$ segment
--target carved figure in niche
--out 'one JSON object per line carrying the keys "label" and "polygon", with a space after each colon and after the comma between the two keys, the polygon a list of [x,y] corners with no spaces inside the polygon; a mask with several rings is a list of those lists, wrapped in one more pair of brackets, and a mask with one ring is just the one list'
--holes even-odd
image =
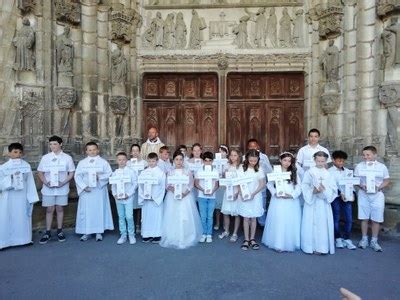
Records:
{"label": "carved figure in niche", "polygon": [[390,24],[384,29],[382,34],[383,46],[384,66],[387,68],[391,67],[395,64],[400,64],[400,27],[398,23],[398,18],[392,18]]}
{"label": "carved figure in niche", "polygon": [[303,29],[304,19],[303,15],[304,13],[303,9],[300,9],[296,11],[296,17],[294,21],[293,32],[293,43],[295,47],[304,47],[304,38]]}
{"label": "carved figure in niche", "polygon": [[338,81],[339,77],[339,50],[334,44],[334,40],[329,40],[329,45],[325,51],[322,55],[320,63],[324,73],[327,82],[330,83],[335,83]]}
{"label": "carved figure in niche", "polygon": [[291,28],[293,21],[291,17],[289,15],[287,8],[285,7],[282,12],[282,16],[279,22],[280,25],[279,34],[280,47],[286,48],[292,46],[292,32]]}
{"label": "carved figure in niche", "polygon": [[245,12],[250,16],[250,20],[255,22],[255,30],[254,43],[258,49],[259,48],[264,47],[266,44],[266,23],[267,23],[265,15],[265,8],[263,7],[264,8],[259,8],[259,9],[256,14],[249,12],[250,11],[246,8],[245,7]]}
{"label": "carved figure in niche", "polygon": [[64,29],[64,33],[58,36],[57,43],[56,54],[58,70],[59,73],[66,73],[66,75],[73,76],[73,66],[74,50],[73,43],[70,37],[70,27],[65,25]]}
{"label": "carved figure in niche", "polygon": [[184,49],[186,45],[187,39],[187,28],[183,18],[183,13],[181,12],[179,12],[176,17],[175,32],[176,44],[176,48],[179,49]]}
{"label": "carved figure in niche", "polygon": [[162,18],[161,12],[157,12],[156,14],[156,18],[153,19],[152,22],[151,26],[153,31],[154,37],[154,46],[157,50],[157,48],[161,48],[163,47],[164,35],[164,22]]}
{"label": "carved figure in niche", "polygon": [[239,23],[233,30],[233,33],[237,35],[233,43],[235,45],[237,45],[239,49],[244,49],[251,48],[251,46],[248,42],[247,22],[251,18],[247,15],[240,18]]}
{"label": "carved figure in niche", "polygon": [[128,67],[127,61],[121,50],[122,49],[117,48],[112,52],[111,57],[111,82],[114,84],[123,83],[127,81],[127,77]]}
{"label": "carved figure in niche", "polygon": [[192,17],[190,29],[189,48],[192,49],[200,49],[201,47],[201,43],[202,39],[201,30],[205,30],[206,26],[204,19],[199,17],[197,12],[196,10],[192,10]]}
{"label": "carved figure in niche", "polygon": [[24,18],[22,22],[23,26],[17,33],[15,38],[13,39],[13,43],[16,48],[16,58],[14,68],[16,70],[24,71],[35,70],[35,58],[34,53],[35,37],[35,33],[32,27],[30,27],[30,22],[28,18]]}
{"label": "carved figure in niche", "polygon": [[269,17],[267,21],[267,28],[266,26],[267,32],[267,37],[266,35],[267,41],[267,46],[271,47],[276,48],[278,47],[277,38],[277,18],[275,12],[275,8],[271,8],[270,11]]}
{"label": "carved figure in niche", "polygon": [[164,34],[164,39],[163,48],[168,49],[174,49],[175,47],[175,32],[174,15],[173,13],[169,13],[166,18],[166,19],[164,23],[164,31],[163,36]]}

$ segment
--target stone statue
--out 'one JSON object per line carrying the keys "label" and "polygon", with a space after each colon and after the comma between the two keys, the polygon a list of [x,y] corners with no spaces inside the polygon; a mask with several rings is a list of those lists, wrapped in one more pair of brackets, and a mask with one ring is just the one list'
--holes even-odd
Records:
{"label": "stone statue", "polygon": [[73,43],[70,37],[70,27],[65,25],[64,29],[64,33],[58,36],[57,42],[56,55],[58,70],[59,73],[66,73],[66,75],[71,76],[73,75],[73,66],[74,50]]}
{"label": "stone statue", "polygon": [[330,83],[337,83],[337,82],[339,78],[339,50],[334,44],[334,40],[329,40],[329,45],[325,51],[322,55],[321,60],[321,65],[327,82]]}
{"label": "stone statue", "polygon": [[296,17],[294,21],[293,32],[293,43],[295,47],[304,47],[304,37],[303,28],[304,20],[303,13],[304,13],[303,9],[300,9],[296,11]]}
{"label": "stone statue", "polygon": [[234,44],[240,49],[244,49],[251,48],[251,46],[248,42],[247,22],[251,18],[247,15],[240,18],[239,23],[233,30],[234,34],[236,34],[236,37],[233,43]]}
{"label": "stone statue", "polygon": [[291,28],[293,21],[291,17],[289,15],[287,8],[285,7],[282,12],[282,16],[279,22],[280,25],[279,34],[280,47],[286,48],[292,46],[292,32]]}
{"label": "stone statue", "polygon": [[174,15],[173,13],[169,13],[164,23],[164,29],[163,27],[164,33],[163,31],[164,39],[163,48],[166,49],[175,49],[175,32]]}
{"label": "stone statue", "polygon": [[111,81],[114,85],[115,84],[123,83],[127,81],[127,77],[128,67],[127,61],[121,50],[122,49],[117,48],[112,52],[111,57]]}
{"label": "stone statue", "polygon": [[179,12],[176,17],[175,32],[176,45],[176,49],[183,49],[186,47],[187,39],[187,28],[183,18],[183,13],[181,12]]}
{"label": "stone statue", "polygon": [[392,18],[390,24],[383,31],[382,36],[383,44],[383,48],[384,64],[385,68],[391,67],[395,64],[400,64],[400,27],[397,22],[397,18]]}
{"label": "stone statue", "polygon": [[190,49],[200,49],[201,47],[202,36],[201,35],[201,30],[204,30],[206,27],[204,19],[200,18],[196,10],[192,10],[192,17],[190,29],[189,46]]}
{"label": "stone statue", "polygon": [[277,38],[277,18],[275,12],[275,8],[271,7],[269,17],[267,21],[267,28],[266,26],[267,33],[267,37],[266,35],[267,41],[267,46],[274,47],[272,48],[276,48],[278,47]]}
{"label": "stone statue", "polygon": [[162,18],[161,12],[157,12],[156,14],[156,18],[153,19],[152,22],[151,26],[153,31],[154,37],[153,41],[154,43],[153,47],[154,46],[157,50],[158,49],[163,47],[164,35],[164,22]]}
{"label": "stone statue", "polygon": [[255,30],[254,43],[258,49],[259,48],[264,47],[266,44],[266,25],[265,8],[263,7],[264,8],[259,8],[259,9],[256,14],[249,12],[247,8],[245,8],[245,12],[250,16],[250,20],[254,21],[255,23]]}
{"label": "stone statue", "polygon": [[26,71],[35,70],[35,56],[34,52],[35,40],[35,33],[32,27],[30,27],[30,22],[28,18],[24,18],[22,22],[23,26],[17,33],[15,38],[13,39],[13,43],[16,48],[16,58],[14,68],[15,70]]}

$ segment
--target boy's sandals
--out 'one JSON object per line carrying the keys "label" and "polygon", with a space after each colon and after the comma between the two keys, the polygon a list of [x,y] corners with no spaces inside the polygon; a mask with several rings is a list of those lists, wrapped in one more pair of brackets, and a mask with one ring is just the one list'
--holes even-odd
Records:
{"label": "boy's sandals", "polygon": [[259,245],[255,240],[256,239],[251,239],[250,242],[250,247],[254,250],[259,250],[260,246]]}
{"label": "boy's sandals", "polygon": [[244,250],[248,250],[249,248],[249,241],[248,240],[244,240],[241,246],[241,249]]}

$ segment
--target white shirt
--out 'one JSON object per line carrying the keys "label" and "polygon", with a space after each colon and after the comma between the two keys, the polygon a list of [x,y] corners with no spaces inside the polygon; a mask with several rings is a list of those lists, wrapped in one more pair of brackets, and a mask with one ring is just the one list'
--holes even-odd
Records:
{"label": "white shirt", "polygon": [[313,155],[317,152],[322,151],[329,155],[328,156],[327,163],[331,163],[331,158],[328,149],[318,144],[314,147],[308,144],[307,145],[300,148],[297,154],[296,159],[296,163],[305,170],[309,169],[309,167],[305,166],[304,167],[304,162],[314,160],[314,159]]}
{"label": "white shirt", "polygon": [[[48,153],[42,157],[37,170],[44,173],[44,175],[47,181],[50,181],[50,173],[46,166],[51,165],[60,165],[65,167],[65,171],[59,172],[59,181],[61,182],[65,181],[67,177],[69,172],[75,172],[75,166],[71,156],[62,151],[57,155],[53,152]],[[69,191],[69,182],[62,187],[58,187],[50,188],[43,184],[42,191],[41,189],[42,195],[51,196],[63,196],[68,195]]]}
{"label": "white shirt", "polygon": [[[389,173],[387,168],[384,164],[377,161],[373,161],[371,167],[369,164],[368,167],[376,171],[380,171],[382,173],[383,177],[379,176],[375,178],[375,182],[377,186],[379,186],[383,183],[384,179],[387,179],[391,177],[389,177]],[[361,162],[356,166],[354,174],[355,176],[360,177],[360,184],[362,185],[366,185],[366,177],[364,176],[360,176],[359,174],[360,170],[368,168],[367,167],[367,162],[363,161],[365,162]]]}
{"label": "white shirt", "polygon": [[340,169],[334,165],[335,166],[330,167],[328,170],[332,176],[333,176],[337,186],[338,186],[339,191],[343,193],[345,192],[345,188],[343,185],[339,185],[340,180],[346,177],[345,174],[346,176],[347,171],[349,171],[349,169],[345,167],[342,168],[344,169]]}

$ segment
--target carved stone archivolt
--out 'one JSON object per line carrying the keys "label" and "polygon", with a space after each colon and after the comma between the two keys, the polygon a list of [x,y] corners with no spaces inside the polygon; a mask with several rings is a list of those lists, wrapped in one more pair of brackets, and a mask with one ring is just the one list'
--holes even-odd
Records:
{"label": "carved stone archivolt", "polygon": [[78,0],[54,0],[56,18],[58,21],[65,22],[76,25],[80,23],[81,21],[81,5]]}
{"label": "carved stone archivolt", "polygon": [[35,10],[36,4],[36,0],[18,0],[18,7],[20,10],[22,14],[25,14],[36,11]]}
{"label": "carved stone archivolt", "polygon": [[55,89],[55,93],[56,103],[59,109],[71,109],[75,103],[77,99],[76,91],[74,88],[70,87],[56,87]]}
{"label": "carved stone archivolt", "polygon": [[109,105],[112,112],[117,115],[123,115],[128,111],[129,107],[129,98],[125,96],[111,96],[110,98]]}
{"label": "carved stone archivolt", "polygon": [[114,6],[110,13],[111,29],[111,41],[119,41],[123,43],[129,43],[135,35],[138,28],[140,28],[142,24],[142,18],[140,14],[136,10],[132,9],[125,9],[123,5],[115,5]]}

